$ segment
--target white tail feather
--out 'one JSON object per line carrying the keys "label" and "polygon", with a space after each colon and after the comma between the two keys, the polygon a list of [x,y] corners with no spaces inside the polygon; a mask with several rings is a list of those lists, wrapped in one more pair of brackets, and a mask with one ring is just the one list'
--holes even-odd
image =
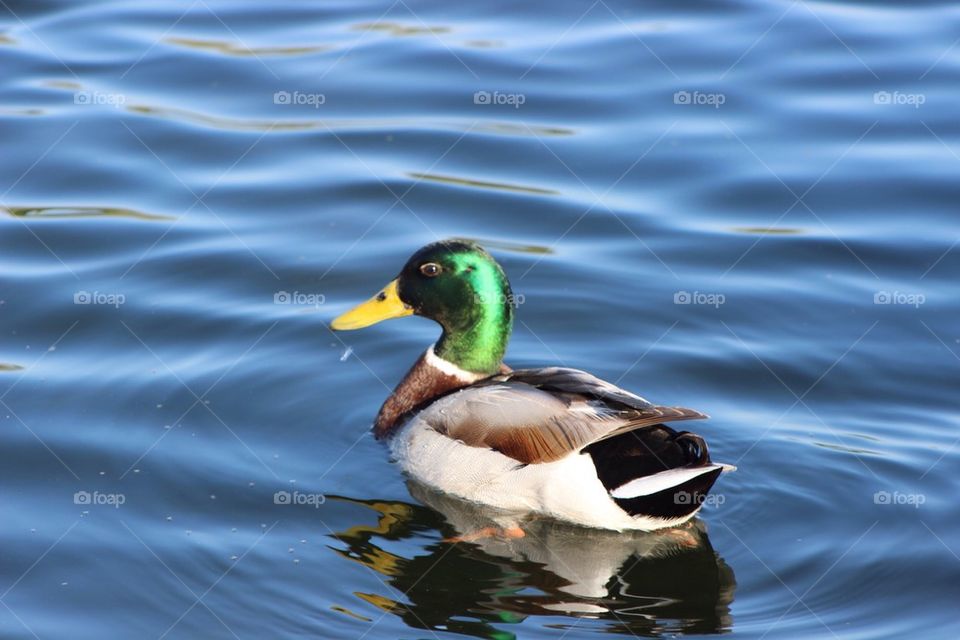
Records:
{"label": "white tail feather", "polygon": [[734,466],[714,463],[702,467],[690,468],[676,468],[657,473],[652,475],[634,479],[611,491],[610,494],[613,498],[626,499],[653,494],[685,483],[703,474],[720,469],[727,471],[735,470]]}

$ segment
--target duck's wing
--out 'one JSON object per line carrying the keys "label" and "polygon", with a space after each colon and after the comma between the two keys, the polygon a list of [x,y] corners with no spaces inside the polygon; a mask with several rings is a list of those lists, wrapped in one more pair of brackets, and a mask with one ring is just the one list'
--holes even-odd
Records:
{"label": "duck's wing", "polygon": [[689,409],[656,405],[579,369],[553,368],[518,370],[492,377],[441,399],[420,416],[437,431],[471,446],[491,448],[526,464],[551,462],[580,451],[590,444],[630,431],[670,421],[706,418],[705,414]]}

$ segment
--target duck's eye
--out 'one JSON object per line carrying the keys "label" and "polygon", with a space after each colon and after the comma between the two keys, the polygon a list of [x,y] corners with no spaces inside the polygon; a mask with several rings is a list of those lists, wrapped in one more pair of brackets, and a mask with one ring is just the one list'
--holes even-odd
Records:
{"label": "duck's eye", "polygon": [[442,270],[440,265],[436,263],[424,263],[420,268],[420,272],[424,275],[428,277],[434,277],[440,274]]}

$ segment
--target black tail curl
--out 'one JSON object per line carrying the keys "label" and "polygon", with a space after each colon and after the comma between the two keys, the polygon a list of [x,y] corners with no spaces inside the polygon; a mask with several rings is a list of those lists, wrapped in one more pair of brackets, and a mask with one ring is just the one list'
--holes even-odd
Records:
{"label": "black tail curl", "polygon": [[[678,432],[665,425],[656,425],[651,427],[628,432],[610,439],[597,442],[585,448],[583,453],[592,456],[600,481],[609,492],[633,480],[676,468],[697,468],[712,464],[706,441],[700,436],[690,432]],[[672,519],[686,516],[698,509],[722,470],[718,468],[702,474],[683,483],[648,495],[613,500],[631,516],[641,515],[651,517]]]}
{"label": "black tail curl", "polygon": [[685,431],[678,433],[675,442],[686,450],[690,460],[687,466],[703,466],[711,463],[711,460],[706,442],[700,435]]}

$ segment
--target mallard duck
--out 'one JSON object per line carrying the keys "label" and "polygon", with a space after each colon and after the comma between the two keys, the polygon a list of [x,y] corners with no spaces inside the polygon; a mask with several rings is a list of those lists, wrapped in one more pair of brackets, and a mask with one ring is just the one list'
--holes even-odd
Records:
{"label": "mallard duck", "polygon": [[694,516],[720,473],[733,467],[712,462],[703,438],[687,431],[678,432],[662,423],[707,418],[704,414],[688,408],[660,406],[581,370],[563,367],[512,370],[502,362],[513,325],[514,300],[507,277],[493,257],[476,243],[454,240],[429,244],[412,255],[397,277],[372,298],[333,320],[333,330],[356,330],[387,319],[415,315],[432,319],[443,328],[439,340],[424,352],[380,408],[373,427],[376,438],[389,441],[393,457],[412,478],[442,492],[518,514],[535,513],[590,527],[617,530],[650,530],[679,525]]}

